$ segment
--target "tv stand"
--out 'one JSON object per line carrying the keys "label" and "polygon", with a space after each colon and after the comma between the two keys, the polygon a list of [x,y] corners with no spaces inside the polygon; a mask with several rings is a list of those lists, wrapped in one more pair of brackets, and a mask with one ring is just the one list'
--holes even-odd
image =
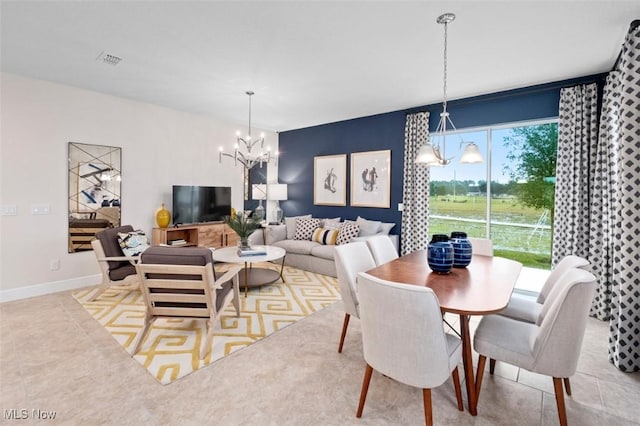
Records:
{"label": "tv stand", "polygon": [[179,224],[174,227],[166,228],[153,228],[152,233],[152,245],[169,245],[171,241],[180,240],[186,242],[178,245],[183,246],[211,247],[218,248],[237,245],[239,239],[236,233],[227,225],[223,222],[208,222],[210,223],[190,224]]}

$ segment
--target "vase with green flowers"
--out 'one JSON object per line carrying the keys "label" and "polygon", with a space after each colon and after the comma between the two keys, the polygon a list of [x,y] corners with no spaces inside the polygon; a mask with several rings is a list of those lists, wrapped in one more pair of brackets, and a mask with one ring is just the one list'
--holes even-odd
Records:
{"label": "vase with green flowers", "polygon": [[251,234],[257,229],[261,227],[261,221],[249,217],[243,213],[237,213],[234,215],[225,217],[224,222],[240,237],[240,248],[249,248],[248,239]]}

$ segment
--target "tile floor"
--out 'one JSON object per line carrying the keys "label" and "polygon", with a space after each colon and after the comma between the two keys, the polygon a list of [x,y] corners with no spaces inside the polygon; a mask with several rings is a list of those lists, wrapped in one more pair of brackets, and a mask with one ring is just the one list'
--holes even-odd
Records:
{"label": "tile floor", "polygon": [[[253,345],[169,385],[160,385],[106,333],[67,292],[0,304],[0,424],[41,424],[46,422],[33,417],[39,413],[54,411],[56,418],[46,424],[189,425],[215,424],[220,425],[424,425],[421,391],[374,373],[363,417],[356,420],[355,415],[364,369],[359,320],[352,319],[343,353],[336,353],[343,316],[341,304],[337,303]],[[441,425],[557,425],[557,413],[550,379],[499,363],[495,375],[485,377],[476,418],[457,410],[451,380],[433,391],[434,422]],[[573,397],[567,398],[568,419],[570,425],[640,425],[640,373],[626,374],[615,369],[607,360],[607,323],[589,319],[578,371],[572,379]],[[28,419],[19,421],[7,419],[13,413],[21,417],[25,408]]]}

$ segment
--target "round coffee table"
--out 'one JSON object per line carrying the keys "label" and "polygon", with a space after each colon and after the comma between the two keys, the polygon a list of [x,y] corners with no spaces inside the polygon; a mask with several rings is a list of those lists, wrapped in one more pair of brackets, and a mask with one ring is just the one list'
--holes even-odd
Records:
{"label": "round coffee table", "polygon": [[[244,272],[239,278],[240,285],[244,286],[246,298],[249,287],[255,287],[270,284],[280,279],[285,282],[282,274],[283,270],[286,251],[279,247],[263,245],[265,246],[252,246],[253,249],[260,249],[265,251],[265,254],[253,255],[240,255],[238,247],[228,247],[216,249],[212,252],[213,260],[226,263],[244,263]],[[280,271],[259,267],[255,267],[251,264],[276,260],[282,258]]]}

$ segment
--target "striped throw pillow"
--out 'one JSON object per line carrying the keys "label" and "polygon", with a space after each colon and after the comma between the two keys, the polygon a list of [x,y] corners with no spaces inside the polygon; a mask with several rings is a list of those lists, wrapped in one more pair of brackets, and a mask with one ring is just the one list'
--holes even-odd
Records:
{"label": "striped throw pillow", "polygon": [[333,229],[317,228],[314,232],[312,237],[312,241],[317,242],[324,245],[335,245],[338,237],[339,231],[338,229]]}

